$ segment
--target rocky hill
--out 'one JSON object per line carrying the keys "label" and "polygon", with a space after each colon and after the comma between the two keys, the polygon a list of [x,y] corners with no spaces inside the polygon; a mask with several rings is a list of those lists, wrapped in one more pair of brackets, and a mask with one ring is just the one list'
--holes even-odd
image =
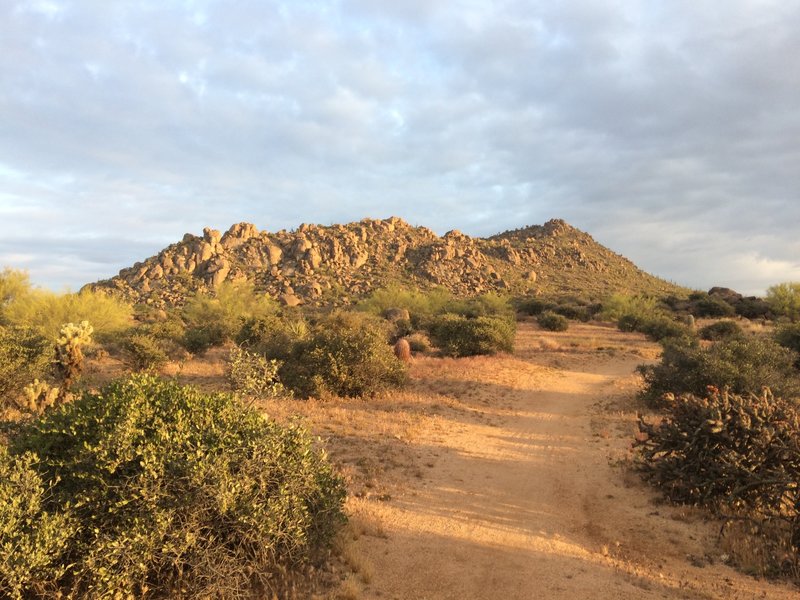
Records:
{"label": "rocky hill", "polygon": [[92,284],[93,288],[115,290],[131,301],[157,305],[178,304],[196,290],[213,290],[225,281],[250,280],[263,291],[289,305],[345,304],[392,282],[424,288],[443,286],[461,297],[493,291],[514,293],[569,294],[597,297],[613,292],[676,293],[681,288],[639,270],[632,262],[595,242],[590,236],[559,219],[485,238],[472,238],[454,229],[441,237],[425,227],[414,227],[396,217],[381,220],[365,219],[356,223],[326,226],[303,224],[294,231],[262,232],[249,222],[236,224],[223,234],[207,227],[201,236],[188,234],[153,257],[123,270],[114,278]]}

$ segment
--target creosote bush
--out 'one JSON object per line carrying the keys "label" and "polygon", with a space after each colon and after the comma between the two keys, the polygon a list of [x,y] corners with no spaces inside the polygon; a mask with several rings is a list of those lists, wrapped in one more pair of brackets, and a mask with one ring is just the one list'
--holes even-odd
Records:
{"label": "creosote bush", "polygon": [[80,598],[263,597],[282,596],[287,574],[317,558],[330,542],[343,518],[344,485],[304,429],[280,426],[226,394],[208,394],[149,376],[139,376],[110,385],[98,394],[87,393],[20,426],[0,456],[0,595],[15,598],[47,598],[60,596]]}
{"label": "creosote bush", "polygon": [[768,564],[762,566],[765,575],[781,571],[800,574],[800,460],[800,416],[796,404],[774,397],[768,389],[759,394],[735,394],[711,388],[704,396],[690,395],[670,396],[665,404],[667,415],[659,424],[649,424],[640,417],[640,430],[646,434],[637,444],[641,447],[638,467],[643,476],[673,501],[708,506],[725,516],[751,522],[750,531],[767,549]]}
{"label": "creosote bush", "polygon": [[707,349],[702,348],[683,339],[676,339],[665,342],[661,362],[655,365],[642,365],[637,370],[643,375],[645,386],[642,395],[646,402],[655,406],[660,404],[664,395],[688,393],[703,396],[708,386],[714,386],[721,389],[728,388],[732,393],[741,394],[760,392],[763,387],[768,387],[776,393],[788,399],[797,398],[800,393],[800,381],[793,365],[797,357],[795,353],[771,341],[754,338],[741,338],[717,342]]}
{"label": "creosote bush", "polygon": [[712,341],[717,341],[736,338],[743,337],[744,333],[742,329],[736,322],[728,320],[723,320],[708,325],[704,327],[698,332],[701,339]]}
{"label": "creosote bush", "polygon": [[458,357],[463,356],[490,354],[501,352],[512,352],[514,344],[515,326],[513,319],[496,316],[481,316],[472,318],[455,314],[444,314],[430,321],[428,327],[433,343],[446,355]]}
{"label": "creosote bush", "polygon": [[6,408],[13,405],[18,405],[24,387],[39,378],[43,378],[50,369],[53,356],[53,346],[48,340],[31,328],[0,325],[0,409]]}
{"label": "creosote bush", "polygon": [[396,358],[388,341],[388,334],[385,320],[362,313],[335,312],[320,319],[310,326],[308,333],[302,338],[294,342],[279,371],[279,376],[284,385],[301,397],[336,395],[350,397],[370,395],[403,385],[406,378],[406,366]]}
{"label": "creosote bush", "polygon": [[276,360],[270,360],[259,354],[236,346],[229,352],[227,375],[233,391],[246,396],[251,396],[259,398],[281,396],[289,393],[279,381],[278,373],[281,363]]}
{"label": "creosote bush", "polygon": [[568,330],[569,326],[568,318],[563,315],[550,311],[544,311],[537,318],[537,322],[541,328],[550,331],[564,331]]}

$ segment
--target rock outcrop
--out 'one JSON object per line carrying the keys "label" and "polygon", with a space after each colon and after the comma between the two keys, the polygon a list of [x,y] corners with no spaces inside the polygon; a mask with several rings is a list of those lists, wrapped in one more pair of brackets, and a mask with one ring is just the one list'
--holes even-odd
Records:
{"label": "rock outcrop", "polygon": [[559,220],[499,234],[489,238],[473,238],[453,229],[440,237],[426,227],[414,227],[396,217],[383,220],[365,219],[354,224],[324,226],[304,224],[293,231],[266,232],[248,223],[235,224],[223,234],[207,227],[201,237],[190,234],[153,257],[123,270],[114,278],[91,285],[96,288],[114,290],[130,300],[159,306],[179,304],[197,290],[214,290],[227,281],[250,280],[259,289],[288,306],[346,304],[392,282],[427,288],[439,285],[462,297],[489,292],[577,293],[595,295],[618,291],[671,293],[677,287],[638,270],[631,262],[596,243],[590,236]]}

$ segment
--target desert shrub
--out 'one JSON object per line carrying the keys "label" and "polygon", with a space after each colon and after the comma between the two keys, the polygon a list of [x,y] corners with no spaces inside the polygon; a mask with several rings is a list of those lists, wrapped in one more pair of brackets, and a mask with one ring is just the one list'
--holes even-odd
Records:
{"label": "desert shrub", "polygon": [[49,371],[53,358],[53,346],[48,340],[30,328],[11,326],[0,326],[0,409],[7,407],[21,397],[24,387],[38,378],[43,378]]}
{"label": "desert shrub", "polygon": [[412,352],[425,352],[431,349],[431,342],[427,335],[421,332],[416,332],[406,337]]}
{"label": "desert shrub", "polygon": [[383,315],[387,310],[398,308],[408,310],[413,326],[416,328],[427,319],[446,310],[446,306],[453,301],[452,293],[443,288],[436,288],[425,291],[398,284],[391,284],[386,287],[373,291],[368,298],[359,303],[357,308],[375,315]]}
{"label": "desert shrub", "polygon": [[590,308],[591,307],[573,304],[558,304],[551,311],[570,320],[574,320],[588,322],[592,315]]}
{"label": "desert shrub", "polygon": [[157,369],[165,364],[169,359],[167,353],[164,349],[159,341],[154,335],[145,333],[135,333],[125,338],[124,347],[130,362],[135,370],[142,370]]}
{"label": "desert shrub", "polygon": [[768,288],[765,300],[770,308],[771,312],[778,316],[782,316],[794,321],[800,320],[800,282],[786,282],[772,286]]}
{"label": "desert shrub", "polygon": [[556,305],[552,301],[533,297],[535,298],[527,298],[520,301],[517,305],[517,309],[523,313],[532,316],[536,316],[548,310],[552,310]]}
{"label": "desert shrub", "polygon": [[[751,519],[763,543],[771,549],[765,555],[772,558],[771,569],[797,568],[800,561],[800,491],[797,484],[800,479],[800,415],[795,404],[776,398],[767,390],[759,394],[734,394],[714,389],[705,396],[686,395],[671,398],[667,404],[667,416],[656,425],[647,424],[640,416],[640,428],[645,434],[638,443],[641,451],[638,466],[644,477],[673,501],[710,506],[728,517]],[[789,557],[788,565],[784,563],[781,557]]]}
{"label": "desert shrub", "polygon": [[667,316],[654,316],[656,317],[646,318],[637,324],[636,330],[646,335],[650,340],[660,342],[669,338],[689,338],[696,335],[692,329],[686,325],[678,322]]}
{"label": "desert shrub", "polygon": [[309,333],[309,327],[307,322],[299,317],[284,316],[275,314],[251,318],[246,320],[236,338],[236,343],[271,359],[283,361],[289,358],[296,343],[307,338]]}
{"label": "desert shrub", "polygon": [[220,345],[227,341],[236,338],[245,322],[250,319],[258,318],[274,314],[277,310],[277,305],[268,295],[257,293],[252,283],[247,281],[223,282],[213,296],[205,293],[198,294],[189,300],[183,308],[182,317],[186,327],[183,343],[190,352],[202,352],[210,347]]}
{"label": "desert shrub", "polygon": [[620,331],[629,332],[639,331],[639,329],[644,321],[643,318],[634,314],[623,314],[617,321],[617,326]]}
{"label": "desert shrub", "polygon": [[491,292],[470,298],[462,299],[454,299],[447,303],[439,314],[450,313],[472,318],[484,316],[496,316],[509,318],[513,317],[514,310],[508,297],[502,296]]}
{"label": "desert shrub", "polygon": [[[112,384],[98,394],[88,393],[24,425],[10,440],[8,457],[15,462],[0,469],[16,468],[31,484],[11,486],[20,495],[20,506],[32,505],[32,525],[44,533],[31,535],[32,552],[14,558],[20,565],[9,575],[4,563],[0,585],[17,590],[23,598],[65,596],[87,598],[247,597],[281,595],[280,584],[287,572],[308,562],[328,544],[342,520],[344,486],[307,433],[298,427],[280,427],[226,394],[209,395],[146,375]],[[0,552],[14,545],[21,534],[14,519],[14,503],[0,503]],[[0,478],[0,494],[9,485],[4,476]],[[15,574],[34,573],[20,581]]]}
{"label": "desert shrub", "polygon": [[30,452],[11,457],[5,446],[0,444],[0,597],[16,600],[33,597],[56,597],[56,582],[62,578],[69,567],[63,555],[64,551],[75,531],[75,524],[70,514],[55,512],[49,513],[44,508],[52,497],[49,488],[38,471],[36,456]]}
{"label": "desert shrub", "polygon": [[569,326],[568,318],[552,311],[546,311],[537,316],[537,322],[541,328],[550,331],[566,331]]}
{"label": "desert shrub", "polygon": [[85,290],[78,293],[57,294],[46,290],[34,289],[21,301],[11,302],[5,309],[6,318],[9,323],[33,328],[48,339],[55,340],[60,334],[61,329],[65,323],[91,322],[94,329],[94,337],[100,341],[109,341],[132,325],[132,307],[116,297],[97,291]]}
{"label": "desert shrub", "polygon": [[279,361],[269,359],[257,353],[249,351],[237,346],[231,349],[228,360],[228,378],[233,391],[244,395],[262,398],[279,396],[285,394],[286,390],[280,382],[278,376],[278,372],[280,365]]}
{"label": "desert shrub", "polygon": [[744,297],[738,301],[734,307],[737,315],[741,316],[748,319],[760,319],[769,318],[771,314],[769,305],[765,299],[753,296]]}
{"label": "desert shrub", "polygon": [[602,308],[599,312],[599,317],[608,321],[619,321],[620,318],[630,315],[642,320],[656,316],[659,312],[659,301],[654,297],[638,295],[634,296],[622,294],[614,294],[602,302]]}
{"label": "desert shrub", "polygon": [[429,332],[434,344],[446,355],[455,356],[466,356],[488,354],[494,354],[498,352],[513,352],[515,324],[512,319],[495,316],[484,316],[471,318],[455,314],[443,314],[429,322]]}
{"label": "desert shrub", "polygon": [[800,383],[793,365],[798,355],[771,341],[754,338],[741,338],[718,342],[706,349],[680,341],[666,341],[660,364],[637,367],[643,376],[645,385],[642,395],[649,404],[658,405],[665,394],[681,394],[686,393],[703,396],[708,386],[714,386],[720,389],[728,388],[732,393],[741,394],[760,392],[763,387],[768,387],[785,398],[795,398],[800,390]]}
{"label": "desert shrub", "polygon": [[733,306],[718,296],[714,296],[703,292],[696,292],[691,295],[689,309],[690,313],[696,317],[722,318],[727,317],[731,317],[735,315],[735,310]]}
{"label": "desert shrub", "polygon": [[777,328],[774,334],[774,338],[777,343],[783,347],[794,351],[800,354],[800,324],[791,323],[793,324],[785,324]]}
{"label": "desert shrub", "polygon": [[6,267],[0,274],[0,324],[7,323],[7,318],[5,312],[8,306],[24,300],[31,294],[32,287],[27,273]]}
{"label": "desert shrub", "polygon": [[402,385],[405,381],[406,367],[395,357],[389,344],[385,320],[362,313],[337,312],[322,318],[311,327],[306,337],[295,341],[291,346],[291,351],[279,371],[280,381],[300,397],[335,395],[352,397],[369,395]]}
{"label": "desert shrub", "polygon": [[741,327],[736,322],[728,320],[723,320],[708,325],[704,327],[698,332],[701,339],[712,341],[716,341],[733,338],[742,337],[744,333]]}

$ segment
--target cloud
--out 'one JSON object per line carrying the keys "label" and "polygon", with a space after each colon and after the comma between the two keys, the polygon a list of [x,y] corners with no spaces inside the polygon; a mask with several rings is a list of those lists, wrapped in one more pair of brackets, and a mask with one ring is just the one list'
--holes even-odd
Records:
{"label": "cloud", "polygon": [[0,214],[12,235],[0,247],[0,262],[29,267],[34,280],[57,288],[104,277],[207,225],[223,228],[242,219],[273,230],[311,222],[327,223],[394,214],[441,232],[454,228],[479,236],[561,216],[657,275],[700,288],[720,284],[758,292],[774,281],[798,278],[796,224],[800,222],[799,71],[778,67],[800,51],[800,7],[795,3],[734,0],[724,6],[692,2],[480,2],[264,2],[255,0],[121,3],[56,0],[7,3],[0,9],[0,112]]}

